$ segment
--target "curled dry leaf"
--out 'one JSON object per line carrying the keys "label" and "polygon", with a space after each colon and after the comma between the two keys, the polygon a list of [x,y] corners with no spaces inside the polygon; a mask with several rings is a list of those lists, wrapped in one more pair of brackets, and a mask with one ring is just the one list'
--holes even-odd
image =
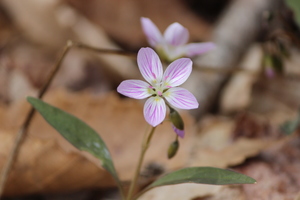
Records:
{"label": "curled dry leaf", "polygon": [[234,119],[218,118],[208,118],[201,123],[200,126],[201,130],[197,140],[196,139],[195,149],[193,153],[194,155],[191,160],[191,166],[212,166],[216,167],[225,168],[229,166],[234,166],[243,163],[246,158],[253,157],[259,153],[269,145],[273,144],[275,140],[262,140],[261,138],[255,139],[240,138],[233,141],[233,134],[235,126]]}
{"label": "curled dry leaf", "polygon": [[[18,195],[27,193],[68,191],[78,189],[97,187],[105,187],[115,185],[107,172],[102,169],[98,160],[87,154],[79,151],[72,146],[44,121],[40,115],[36,114],[30,127],[29,132],[21,148],[21,152],[13,168],[8,180],[5,192],[6,195]],[[96,97],[87,92],[75,93],[69,93],[63,90],[54,90],[46,96],[45,101],[68,112],[73,114],[86,122],[98,132],[106,143],[111,152],[117,170],[122,180],[128,180],[132,177],[139,153],[143,136],[147,126],[142,113],[143,106],[136,100],[121,100],[114,92],[106,96]],[[180,141],[182,145],[178,153],[172,160],[168,160],[167,155],[168,144],[175,139],[175,135],[169,122],[165,122],[157,128],[157,132],[154,136],[149,149],[146,155],[145,166],[154,161],[167,170],[178,169],[186,164],[188,151],[190,146],[194,131],[191,127],[192,121],[188,114],[183,114],[183,118],[186,124],[187,130],[187,134],[185,139]],[[13,140],[13,133],[16,133],[29,109],[28,103],[24,101],[17,103],[6,109],[0,107],[0,129],[1,132],[0,137],[0,165],[1,167],[6,159]]]}
{"label": "curled dry leaf", "polygon": [[[248,158],[257,155],[269,145],[274,144],[276,140],[274,139],[270,140],[254,139],[240,138],[236,140],[233,140],[233,134],[235,126],[235,121],[232,119],[221,117],[206,117],[201,122],[199,126],[200,129],[198,134],[194,138],[194,142],[191,147],[192,150],[189,161],[188,166],[210,166],[224,168],[241,164]],[[238,199],[244,199],[244,195],[240,187],[232,189],[227,186],[217,186],[197,184],[183,184],[179,185],[174,185],[155,188],[144,195],[141,199],[146,200],[171,199],[177,200],[201,199],[207,197],[208,200],[213,199],[231,199],[235,197]],[[249,174],[245,173],[243,174],[247,175]]]}
{"label": "curled dry leaf", "polygon": [[[240,65],[245,71],[240,72],[234,75],[227,84],[222,92],[221,103],[221,109],[223,113],[229,113],[244,110],[251,102],[251,98],[252,87],[256,80],[260,70],[262,53],[260,46],[256,44],[251,47],[246,54],[243,59]],[[240,98],[235,98],[238,96]]]}
{"label": "curled dry leaf", "polygon": [[[22,147],[20,154],[7,183],[6,194],[11,195],[30,193],[68,191],[82,188],[112,186],[114,182],[110,177],[99,165],[99,161],[87,154],[78,151],[66,141],[36,113],[28,135]],[[257,155],[270,144],[274,143],[274,140],[248,139],[242,138],[231,140],[235,124],[234,120],[226,118],[208,117],[201,122],[199,134],[195,135],[191,127],[192,121],[186,113],[183,117],[186,124],[187,132],[186,138],[180,141],[181,147],[175,158],[171,160],[167,159],[168,144],[174,140],[175,135],[168,121],[158,128],[158,133],[154,135],[154,139],[146,156],[145,166],[155,162],[167,171],[189,166],[211,166],[225,168],[243,163],[246,158]],[[131,178],[142,139],[146,124],[142,116],[142,103],[135,100],[122,100],[113,93],[106,96],[96,97],[87,92],[75,93],[69,93],[63,90],[54,90],[46,96],[45,101],[77,116],[85,121],[101,134],[111,152],[118,172],[123,180],[127,180]],[[17,132],[29,108],[27,102],[23,101],[14,104],[9,107],[0,106],[0,138],[0,163],[2,167],[13,140],[13,134]],[[188,193],[190,198],[202,197],[215,194],[223,187],[191,184],[183,184],[185,185],[169,186],[154,189],[146,193],[142,198],[149,199],[157,199],[157,194],[173,195],[177,198]]]}
{"label": "curled dry leaf", "polygon": [[300,176],[300,160],[299,162],[300,151],[299,147],[300,141],[299,137],[295,134],[294,136],[286,137],[271,147],[264,150],[259,158],[249,161],[246,165],[242,165],[236,168],[238,170],[243,173],[246,173],[257,180],[258,184],[254,185],[250,187],[244,184],[243,189],[247,199],[267,199],[282,200],[280,199],[289,200],[295,200],[299,198]]}
{"label": "curled dry leaf", "polygon": [[188,183],[186,184],[174,185],[159,187],[152,190],[151,190],[141,197],[140,200],[163,200],[167,199],[178,200],[188,200],[193,199],[197,197],[200,197],[212,195],[218,193],[223,186],[218,186],[204,185]]}
{"label": "curled dry leaf", "polygon": [[78,0],[67,0],[68,3],[76,8],[81,13],[94,23],[102,27],[110,36],[119,43],[132,49],[138,48],[142,45],[146,45],[146,39],[142,31],[140,23],[140,17],[142,16],[150,18],[157,24],[160,30],[164,30],[168,25],[174,22],[179,22],[189,29],[192,40],[206,40],[210,37],[212,26],[201,18],[193,13],[187,5],[189,3],[178,0],[168,0],[162,1],[158,0],[146,1],[135,0],[131,1],[122,1],[118,2],[112,1],[92,1],[88,3]]}

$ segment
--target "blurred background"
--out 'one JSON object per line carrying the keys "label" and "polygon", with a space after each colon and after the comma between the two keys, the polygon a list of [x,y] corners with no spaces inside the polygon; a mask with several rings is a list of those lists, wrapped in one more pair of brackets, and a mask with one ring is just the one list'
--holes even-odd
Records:
{"label": "blurred background", "polygon": [[[216,48],[208,53],[193,58],[193,73],[184,86],[194,94],[200,103],[199,109],[182,113],[187,129],[187,137],[182,140],[180,151],[174,160],[169,161],[165,156],[167,147],[175,137],[168,123],[164,123],[152,144],[157,149],[150,151],[144,166],[140,186],[144,187],[161,174],[179,168],[191,166],[211,166],[234,169],[256,179],[258,183],[254,186],[227,186],[182,185],[165,187],[153,190],[141,198],[146,200],[171,199],[209,200],[228,199],[253,199],[257,200],[272,199],[300,200],[300,172],[299,108],[300,102],[300,53],[300,2],[296,0],[136,0],[96,0],[92,1],[74,0],[1,0],[0,8],[0,168],[3,168],[17,132],[26,116],[30,106],[26,102],[26,95],[36,96],[50,72],[68,40],[103,49],[122,50],[135,53],[142,47],[149,46],[140,24],[140,17],[148,17],[155,23],[162,33],[172,22],[179,22],[191,32],[189,42],[202,42],[211,41],[216,44]],[[143,102],[122,97],[115,91],[120,82],[126,79],[141,79],[134,57],[103,54],[74,46],[66,56],[59,71],[45,97],[46,101],[81,118],[98,131],[107,143],[124,184],[128,185],[135,165],[137,152],[146,124],[142,117]],[[81,200],[104,199],[119,199],[112,177],[100,167],[98,162],[89,156],[74,149],[36,114],[22,145],[20,153],[10,172],[4,192],[4,200],[27,199],[51,200],[70,199]]]}

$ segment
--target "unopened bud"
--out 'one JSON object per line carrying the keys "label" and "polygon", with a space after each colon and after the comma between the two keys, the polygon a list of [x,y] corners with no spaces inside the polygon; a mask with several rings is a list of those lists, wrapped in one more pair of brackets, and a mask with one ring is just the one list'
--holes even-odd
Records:
{"label": "unopened bud", "polygon": [[279,73],[283,73],[283,64],[282,60],[279,56],[275,55],[268,55],[268,54],[264,56],[263,61],[263,65],[266,70],[266,72],[268,72],[267,69],[270,68],[274,70],[274,72]]}
{"label": "unopened bud", "polygon": [[[180,115],[177,111],[172,108],[170,108],[170,113],[169,118],[170,116],[170,121],[171,121],[174,127],[173,128],[176,133],[181,137],[183,137],[183,135],[180,135],[176,132],[181,131],[181,132],[183,131],[184,133],[184,123]],[[175,130],[177,129],[178,131]]]}
{"label": "unopened bud", "polygon": [[276,44],[281,56],[285,58],[290,58],[290,53],[284,42],[285,41],[278,40],[276,43]]}
{"label": "unopened bud", "polygon": [[173,158],[176,154],[179,148],[179,142],[176,138],[176,140],[170,144],[168,151],[168,159],[169,159]]}

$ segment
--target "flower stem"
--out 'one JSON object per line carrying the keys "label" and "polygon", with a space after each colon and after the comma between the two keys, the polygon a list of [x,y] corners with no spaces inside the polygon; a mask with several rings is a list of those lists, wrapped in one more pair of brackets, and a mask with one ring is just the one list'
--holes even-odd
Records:
{"label": "flower stem", "polygon": [[144,158],[146,152],[148,148],[152,137],[156,128],[157,127],[152,127],[152,128],[147,138],[145,136],[145,139],[142,144],[142,147],[140,155],[134,176],[133,180],[132,180],[126,200],[131,200],[134,190],[136,186],[137,181],[140,173],[141,168]]}

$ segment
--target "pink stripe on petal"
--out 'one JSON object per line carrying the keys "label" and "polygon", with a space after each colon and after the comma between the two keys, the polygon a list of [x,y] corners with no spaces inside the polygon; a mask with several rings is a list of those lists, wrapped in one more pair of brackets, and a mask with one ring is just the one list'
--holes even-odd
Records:
{"label": "pink stripe on petal", "polygon": [[158,56],[153,49],[149,48],[141,48],[138,53],[137,60],[139,69],[143,77],[151,84],[155,81],[160,82],[162,78],[163,72],[163,70],[161,62]]}
{"label": "pink stripe on petal", "polygon": [[182,58],[176,60],[169,65],[164,73],[163,78],[164,82],[168,84],[166,85],[173,87],[178,86],[185,82],[190,75],[192,71],[192,63],[191,59],[187,58]]}
{"label": "pink stripe on petal", "polygon": [[149,84],[143,81],[139,80],[126,80],[122,82],[121,83],[116,90],[121,94],[125,96],[137,99],[143,99],[148,97],[151,95],[148,91],[150,86]]}
{"label": "pink stripe on petal", "polygon": [[181,45],[186,44],[189,38],[189,33],[187,29],[185,28],[180,24],[176,22],[176,23],[171,24],[166,30],[164,33],[164,38],[168,43],[169,44],[174,45],[172,46],[177,46]]}
{"label": "pink stripe on petal", "polygon": [[183,88],[177,87],[173,88],[170,88],[168,91],[168,95],[165,96],[166,99],[173,107],[181,109],[194,109],[198,108],[199,105],[194,95],[187,90]]}
{"label": "pink stripe on petal", "polygon": [[159,97],[150,97],[146,102],[144,106],[144,115],[145,119],[148,123],[154,127],[160,124],[165,119],[166,113],[166,105],[163,99]]}
{"label": "pink stripe on petal", "polygon": [[191,43],[185,46],[185,55],[190,57],[202,54],[207,52],[215,48],[215,44],[211,42],[206,42],[202,43]]}
{"label": "pink stripe on petal", "polygon": [[161,32],[159,30],[155,24],[148,18],[146,18],[142,17],[141,20],[142,28],[144,32],[147,37],[149,44],[153,47],[157,46],[163,39]]}

